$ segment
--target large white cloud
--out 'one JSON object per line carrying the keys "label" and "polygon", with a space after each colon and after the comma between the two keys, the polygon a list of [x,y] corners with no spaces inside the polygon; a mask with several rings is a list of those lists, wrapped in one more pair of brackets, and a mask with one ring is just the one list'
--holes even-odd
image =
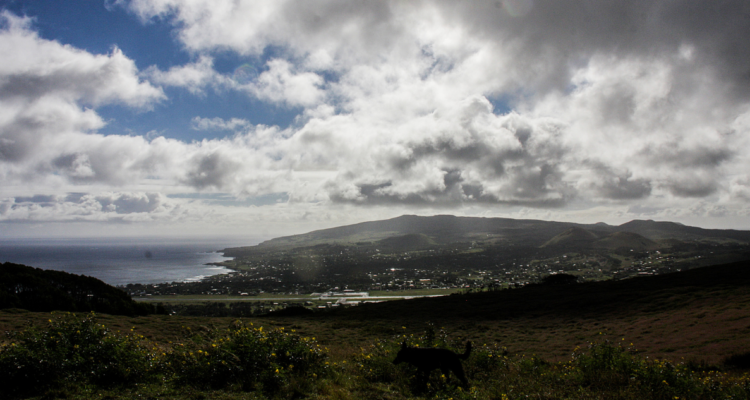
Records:
{"label": "large white cloud", "polygon": [[[564,208],[609,209],[617,215],[645,215],[676,207],[694,215],[742,214],[750,197],[750,158],[744,154],[750,132],[750,48],[744,38],[750,36],[749,10],[746,1],[707,2],[688,0],[642,2],[550,0],[367,2],[337,0],[297,1],[122,0],[120,4],[150,23],[172,24],[182,45],[196,56],[195,62],[163,71],[153,66],[139,75],[131,61],[117,51],[98,57],[36,36],[26,20],[6,14],[0,44],[28,63],[0,67],[0,81],[16,95],[0,98],[6,106],[0,114],[3,179],[24,179],[35,176],[76,185],[103,184],[123,188],[158,179],[165,191],[229,192],[241,197],[286,192],[292,205],[342,203],[354,205],[445,207],[525,206],[565,213]],[[193,119],[194,128],[235,131],[230,138],[189,143],[172,140],[97,135],[104,123],[94,110],[101,104],[117,103],[144,108],[164,98],[156,85],[184,87],[203,97],[208,86],[216,91],[237,90],[277,106],[303,109],[291,128],[253,126],[241,114],[228,121],[204,114]],[[277,51],[261,70],[241,81],[214,71],[213,57],[226,50],[244,56],[260,57],[271,45]],[[35,60],[26,80],[13,81],[16,72]],[[41,146],[35,135],[49,137],[50,146]],[[493,104],[507,105],[513,112],[495,109]],[[96,85],[81,77],[101,76]],[[707,212],[706,200],[719,206]]]}
{"label": "large white cloud", "polygon": [[89,135],[106,124],[93,108],[116,103],[145,110],[164,98],[162,90],[138,79],[136,65],[116,48],[108,55],[95,55],[52,41],[39,38],[31,28],[31,19],[16,16],[4,11],[0,16],[0,51],[7,56],[0,67],[0,176],[8,180],[18,179],[31,180],[40,172],[58,172],[75,180],[99,179],[126,182],[118,167],[133,162],[133,155],[118,147],[119,138],[112,138],[109,145],[97,142],[97,136]]}
{"label": "large white cloud", "polygon": [[76,102],[95,107],[105,104],[120,103],[136,107],[147,107],[164,97],[162,91],[138,79],[136,65],[115,47],[109,55],[94,55],[57,42],[39,38],[31,28],[32,20],[27,17],[19,17],[3,10],[0,17],[3,28],[0,32],[0,51],[13,57],[6,57],[0,68],[2,79],[2,101],[21,102],[26,106],[40,100],[51,98],[66,102]]}
{"label": "large white cloud", "polygon": [[[463,3],[432,1],[353,4],[345,1],[225,2],[218,6],[203,0],[133,0],[125,4],[144,19],[158,18],[175,24],[184,47],[203,53],[227,48],[242,54],[259,54],[269,46],[281,46],[291,54],[288,61],[273,60],[268,71],[257,79],[267,90],[254,92],[257,97],[315,107],[326,101],[336,112],[311,117],[290,139],[289,161],[338,171],[324,186],[333,201],[460,204],[473,201],[560,207],[576,196],[616,200],[644,199],[650,196],[707,197],[744,183],[744,159],[738,158],[736,148],[746,143],[746,127],[738,128],[734,121],[748,112],[747,65],[750,49],[741,38],[750,33],[746,3],[738,1],[710,5],[697,1],[618,2],[544,1],[517,0]],[[486,98],[507,98],[518,114],[495,116]],[[294,68],[302,85],[292,94],[278,83]],[[338,77],[323,86],[319,73],[325,71]]]}

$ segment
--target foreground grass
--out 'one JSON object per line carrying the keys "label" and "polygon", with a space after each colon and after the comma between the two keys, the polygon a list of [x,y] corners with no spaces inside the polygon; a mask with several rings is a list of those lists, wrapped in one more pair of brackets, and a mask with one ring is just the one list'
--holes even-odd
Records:
{"label": "foreground grass", "polygon": [[[0,350],[0,398],[95,398],[225,399],[318,398],[351,399],[450,399],[745,399],[750,398],[750,377],[746,372],[691,363],[651,359],[642,355],[626,340],[603,334],[585,346],[571,350],[570,356],[564,361],[551,362],[531,354],[511,354],[503,347],[478,343],[464,366],[471,383],[469,388],[458,387],[455,377],[442,375],[436,369],[425,382],[416,378],[413,366],[391,364],[401,342],[406,340],[411,346],[463,349],[465,342],[456,340],[443,330],[430,325],[419,334],[403,332],[359,346],[321,346],[314,337],[302,336],[290,328],[264,326],[239,320],[223,326],[184,327],[178,339],[157,343],[138,334],[136,329],[124,333],[112,331],[94,315],[55,314],[45,322],[8,335]],[[747,355],[739,354],[736,365],[746,366]]]}

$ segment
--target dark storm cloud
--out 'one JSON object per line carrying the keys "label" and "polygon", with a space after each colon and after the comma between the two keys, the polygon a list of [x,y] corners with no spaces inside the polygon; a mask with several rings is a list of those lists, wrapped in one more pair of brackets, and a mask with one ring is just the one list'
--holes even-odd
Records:
{"label": "dark storm cloud", "polygon": [[[51,161],[51,167],[59,174],[65,176],[73,182],[82,184],[95,182],[114,183],[124,180],[123,175],[127,175],[129,161],[121,159],[126,157],[120,157],[116,154],[111,154],[109,149],[95,148],[86,153],[64,154],[57,157]],[[122,148],[123,152],[131,149]]]}
{"label": "dark storm cloud", "polygon": [[695,197],[697,198],[709,196],[717,191],[718,185],[716,181],[712,176],[702,173],[690,173],[689,171],[678,177],[675,177],[666,182],[664,185],[672,194],[682,197]]}
{"label": "dark storm cloud", "polygon": [[184,179],[184,183],[199,189],[203,189],[212,187],[217,188],[223,187],[229,183],[228,181],[234,177],[236,172],[240,165],[235,162],[230,160],[225,154],[216,151],[209,154],[196,156],[192,161],[192,169],[188,171]]}
{"label": "dark storm cloud", "polygon": [[336,202],[357,204],[376,205],[401,204],[413,206],[428,205],[444,207],[455,207],[468,204],[500,204],[536,207],[561,207],[574,196],[575,190],[559,180],[559,173],[553,166],[543,165],[538,168],[512,168],[508,185],[513,191],[503,191],[499,194],[487,190],[481,182],[469,182],[465,181],[460,170],[456,169],[442,171],[443,177],[441,186],[429,188],[414,188],[410,190],[393,190],[393,182],[369,183],[354,184],[354,194],[340,192],[336,186],[329,187],[331,199]]}
{"label": "dark storm cloud", "polygon": [[40,123],[36,122],[32,119],[26,118],[21,118],[6,126],[0,137],[0,161],[13,162],[17,162],[22,160],[28,156],[34,149],[36,144],[32,134],[39,129]]}
{"label": "dark storm cloud", "polygon": [[22,203],[26,202],[33,203],[52,203],[57,201],[58,197],[54,195],[36,195],[28,197],[15,197],[15,203]]}
{"label": "dark storm cloud", "polygon": [[464,3],[443,1],[443,15],[461,23],[476,34],[492,42],[509,44],[518,49],[516,63],[525,68],[515,71],[525,84],[530,83],[539,90],[565,90],[575,67],[586,62],[591,55],[598,53],[620,58],[631,57],[660,58],[684,45],[693,46],[699,63],[710,65],[720,70],[722,76],[736,84],[735,90],[746,97],[750,92],[750,45],[746,39],[750,34],[750,3],[743,0],[711,1],[695,0],[664,0],[660,1],[642,0],[626,1],[534,0],[532,9],[521,17],[513,17],[495,1]]}
{"label": "dark storm cloud", "polygon": [[645,198],[651,194],[652,186],[648,180],[644,179],[631,179],[626,176],[616,176],[606,180],[605,180],[601,186],[600,191],[604,197],[617,200],[628,200]]}
{"label": "dark storm cloud", "polygon": [[642,178],[633,178],[632,172],[628,170],[615,171],[603,162],[589,160],[585,164],[593,173],[593,180],[586,184],[588,190],[592,190],[605,198],[615,200],[630,200],[646,198],[652,193],[652,184],[648,179]]}
{"label": "dark storm cloud", "polygon": [[705,143],[689,146],[674,142],[665,144],[657,148],[647,148],[642,151],[642,154],[648,157],[656,163],[667,163],[675,165],[681,168],[693,168],[700,169],[717,167],[726,162],[736,153],[736,149],[729,149],[730,143]]}

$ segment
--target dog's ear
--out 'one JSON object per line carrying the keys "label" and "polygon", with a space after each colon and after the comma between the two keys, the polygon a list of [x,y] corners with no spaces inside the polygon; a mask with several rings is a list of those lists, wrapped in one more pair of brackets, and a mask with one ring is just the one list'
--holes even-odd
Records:
{"label": "dog's ear", "polygon": [[405,339],[402,343],[402,344],[401,348],[404,349],[408,348],[407,347],[407,345]]}

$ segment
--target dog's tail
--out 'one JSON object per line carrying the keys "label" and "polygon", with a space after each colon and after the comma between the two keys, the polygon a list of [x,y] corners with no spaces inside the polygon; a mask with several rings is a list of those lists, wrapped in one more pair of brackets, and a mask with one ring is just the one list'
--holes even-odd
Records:
{"label": "dog's tail", "polygon": [[468,358],[471,352],[472,348],[471,342],[469,341],[467,341],[466,348],[464,353],[460,355],[458,355],[459,359],[460,359],[464,360]]}

